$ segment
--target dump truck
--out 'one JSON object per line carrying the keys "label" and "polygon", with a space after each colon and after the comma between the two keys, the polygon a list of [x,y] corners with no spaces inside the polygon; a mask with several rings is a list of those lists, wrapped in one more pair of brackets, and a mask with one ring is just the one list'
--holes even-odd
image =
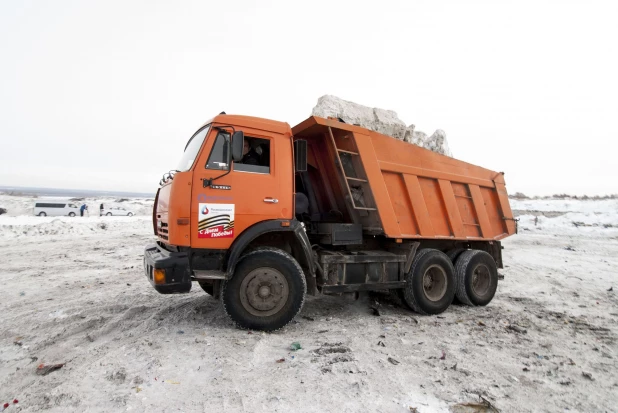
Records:
{"label": "dump truck", "polygon": [[221,113],[204,124],[188,141],[177,169],[165,174],[156,195],[152,216],[156,242],[144,247],[144,272],[155,290],[163,294],[188,293],[196,282],[205,292],[222,301],[226,313],[241,328],[270,331],[282,328],[301,311],[306,295],[337,294],[392,290],[414,311],[428,316],[444,312],[455,299],[466,305],[485,306],[493,299],[498,283],[498,268],[503,268],[501,239],[516,233],[516,224],[510,207],[503,173],[491,171],[334,118],[311,117],[292,128],[285,122]]}

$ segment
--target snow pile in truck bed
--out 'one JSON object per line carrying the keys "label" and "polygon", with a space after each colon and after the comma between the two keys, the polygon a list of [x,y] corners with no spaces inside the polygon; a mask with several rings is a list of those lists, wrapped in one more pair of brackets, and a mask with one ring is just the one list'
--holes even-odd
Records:
{"label": "snow pile in truck bed", "polygon": [[317,104],[312,111],[312,115],[323,117],[333,117],[342,119],[346,123],[360,126],[422,147],[447,156],[452,156],[447,141],[445,132],[438,129],[430,136],[423,132],[415,130],[415,125],[412,124],[408,126],[402,121],[394,111],[368,107],[352,102],[347,101],[331,95],[326,95],[319,98]]}

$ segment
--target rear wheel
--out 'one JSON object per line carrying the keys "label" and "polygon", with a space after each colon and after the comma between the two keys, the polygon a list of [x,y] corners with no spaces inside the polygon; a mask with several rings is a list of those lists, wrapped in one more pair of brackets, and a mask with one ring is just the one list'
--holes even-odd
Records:
{"label": "rear wheel", "polygon": [[46,216],[47,214],[44,212],[40,212],[38,215],[42,217]]}
{"label": "rear wheel", "polygon": [[455,265],[457,258],[467,249],[459,248],[454,248],[456,249],[452,249],[446,252],[446,254],[454,265]]}
{"label": "rear wheel", "polygon": [[133,213],[130,212],[126,215],[130,217],[131,216],[133,216]]}
{"label": "rear wheel", "polygon": [[456,263],[455,270],[457,281],[457,288],[456,295],[461,303],[468,305],[486,306],[493,298],[497,289],[498,279],[497,266],[491,255],[484,251],[476,250],[467,250],[459,256]]}
{"label": "rear wheel", "polygon": [[[461,248],[455,248],[446,252],[446,254],[449,258],[454,266],[458,257],[467,249]],[[453,304],[459,304],[459,301],[456,295],[455,296],[453,302]],[[455,275],[455,281],[457,284],[457,278]]]}
{"label": "rear wheel", "polygon": [[273,248],[259,248],[245,255],[237,265],[233,277],[223,283],[221,295],[225,311],[236,324],[242,328],[267,331],[272,331],[282,328],[292,320],[302,308],[307,290],[305,277],[298,263],[292,256],[281,250]]}
{"label": "rear wheel", "polygon": [[107,216],[111,216],[112,214],[113,213],[109,212],[105,215]]}
{"label": "rear wheel", "polygon": [[430,249],[422,249],[416,255],[412,264],[410,271],[406,276],[406,286],[403,290],[402,296],[407,305],[413,310],[421,314],[438,314],[444,312],[452,302],[455,294],[455,282],[453,265],[447,255],[438,250]]}

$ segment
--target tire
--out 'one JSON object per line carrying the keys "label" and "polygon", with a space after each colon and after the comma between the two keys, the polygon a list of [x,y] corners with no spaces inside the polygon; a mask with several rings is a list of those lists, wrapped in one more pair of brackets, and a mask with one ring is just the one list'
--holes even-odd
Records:
{"label": "tire", "polygon": [[439,314],[445,311],[452,302],[455,295],[456,286],[453,266],[447,255],[440,251],[432,249],[422,249],[416,255],[412,264],[409,272],[406,276],[406,284],[402,294],[404,301],[411,309],[420,314],[427,315]]}
{"label": "tire", "polygon": [[484,251],[476,250],[467,250],[459,256],[456,263],[455,272],[457,279],[457,286],[456,295],[461,303],[472,306],[486,306],[493,298],[497,289],[498,279],[497,265],[491,255]]}
{"label": "tire", "polygon": [[201,288],[208,294],[212,296],[214,296],[214,287],[212,283],[203,282],[202,280],[202,282],[198,282]]}
{"label": "tire", "polygon": [[126,215],[130,217],[133,216],[133,213],[130,212]]}
{"label": "tire", "polygon": [[306,282],[303,271],[297,261],[290,254],[275,248],[258,248],[244,255],[240,260],[231,279],[224,282],[222,286],[221,296],[225,313],[241,328],[266,331],[278,330],[288,324],[300,311],[303,305],[307,289]]}
{"label": "tire", "polygon": [[71,212],[67,215],[69,215],[69,217],[74,217],[77,215],[73,212]]}
{"label": "tire", "polygon": [[43,217],[44,217],[48,215],[44,212],[40,212],[38,215],[38,216]]}
{"label": "tire", "polygon": [[457,258],[467,249],[459,248],[454,248],[456,249],[452,249],[446,252],[446,254],[454,265],[455,265]]}
{"label": "tire", "polygon": [[112,214],[113,213],[110,212],[106,213],[106,216],[111,216]]}
{"label": "tire", "polygon": [[[454,267],[457,260],[457,258],[467,249],[461,248],[455,248],[446,252],[446,254],[449,258],[453,264]],[[460,303],[456,295],[455,296],[452,304],[460,304]],[[456,276],[455,277],[456,287],[457,289],[457,284],[458,280]]]}

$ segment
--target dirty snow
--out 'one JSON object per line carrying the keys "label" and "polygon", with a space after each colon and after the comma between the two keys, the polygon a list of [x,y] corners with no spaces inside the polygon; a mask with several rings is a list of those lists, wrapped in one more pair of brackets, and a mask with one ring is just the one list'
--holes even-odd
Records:
{"label": "dirty snow", "polygon": [[330,95],[324,95],[318,99],[317,105],[313,108],[312,115],[323,117],[332,117],[339,118],[349,124],[357,125],[425,148],[448,156],[452,156],[446,137],[446,133],[442,130],[437,130],[430,136],[423,132],[416,130],[414,124],[407,126],[398,116],[395,111],[376,108],[371,108]]}
{"label": "dirty snow", "polygon": [[[0,336],[0,404],[19,399],[8,411],[92,412],[145,411],[281,412],[298,411],[333,412],[427,412],[465,411],[456,404],[479,401],[479,394],[503,412],[615,411],[618,404],[618,300],[616,296],[618,259],[618,204],[614,201],[512,201],[513,209],[520,210],[519,234],[504,241],[504,277],[491,304],[481,309],[454,305],[441,316],[423,317],[397,305],[397,301],[379,293],[356,301],[342,296],[309,297],[297,320],[278,333],[267,334],[237,330],[223,312],[219,303],[196,286],[188,295],[163,296],[153,291],[142,272],[142,247],[153,240],[150,217],[43,218],[27,216],[0,216],[0,246],[3,252]],[[67,364],[43,377],[35,374],[38,364]],[[548,217],[533,211],[560,211],[558,216]],[[299,342],[303,349],[290,351],[290,343]],[[28,204],[31,200],[15,199],[14,205]],[[370,306],[377,306],[381,316],[374,316]]]}

